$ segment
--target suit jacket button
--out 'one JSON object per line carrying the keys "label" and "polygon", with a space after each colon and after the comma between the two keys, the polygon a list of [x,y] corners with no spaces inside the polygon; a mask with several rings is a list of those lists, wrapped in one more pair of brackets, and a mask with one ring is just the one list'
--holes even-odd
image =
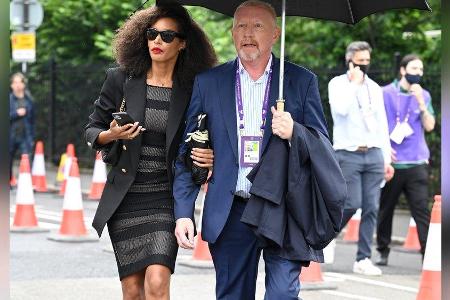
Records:
{"label": "suit jacket button", "polygon": [[125,173],[128,171],[125,169],[121,169],[122,172]]}
{"label": "suit jacket button", "polygon": [[124,146],[122,147],[125,152],[127,149],[126,145],[122,145]]}
{"label": "suit jacket button", "polygon": [[91,142],[87,142],[87,145],[90,146],[93,144]]}

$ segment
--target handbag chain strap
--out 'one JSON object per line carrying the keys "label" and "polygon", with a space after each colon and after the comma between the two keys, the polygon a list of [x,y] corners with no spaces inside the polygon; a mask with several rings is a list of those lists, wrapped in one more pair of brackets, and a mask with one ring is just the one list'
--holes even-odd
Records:
{"label": "handbag chain strap", "polygon": [[125,112],[125,97],[123,97],[119,110],[119,112]]}

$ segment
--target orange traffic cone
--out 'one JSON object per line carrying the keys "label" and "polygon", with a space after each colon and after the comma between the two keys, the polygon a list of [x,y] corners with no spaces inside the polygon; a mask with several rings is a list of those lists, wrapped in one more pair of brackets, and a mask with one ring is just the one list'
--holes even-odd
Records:
{"label": "orange traffic cone", "polygon": [[91,187],[90,192],[88,198],[92,200],[99,200],[101,197],[106,181],[107,176],[106,165],[103,161],[100,152],[97,152],[96,157],[93,173],[93,175]]}
{"label": "orange traffic cone", "polygon": [[431,218],[428,235],[425,254],[423,264],[423,268],[419,292],[416,299],[419,300],[441,300],[441,196],[437,195],[432,209]]}
{"label": "orange traffic cone", "polygon": [[36,192],[47,192],[46,173],[45,167],[44,152],[44,146],[42,141],[38,141],[36,144],[35,154],[32,166],[32,179],[33,187]]}
{"label": "orange traffic cone", "polygon": [[17,192],[16,197],[16,205],[14,218],[13,223],[11,229],[12,232],[38,232],[49,231],[46,229],[40,228],[38,225],[37,217],[36,217],[34,205],[35,201],[33,192],[31,175],[30,172],[30,168],[29,159],[27,154],[22,154],[21,158]]}
{"label": "orange traffic cone", "polygon": [[329,282],[324,281],[321,270],[320,264],[316,262],[310,262],[309,267],[303,267],[300,276],[301,286],[301,290],[308,290],[331,289],[337,289],[337,285],[335,283]]}
{"label": "orange traffic cone", "polygon": [[48,239],[56,241],[70,242],[74,242],[97,241],[97,238],[88,234],[84,221],[81,188],[80,178],[78,165],[76,157],[72,157],[71,168],[68,179],[64,197],[63,212],[62,220],[60,229],[58,233],[50,235]]}
{"label": "orange traffic cone", "polygon": [[61,185],[60,192],[59,190],[59,195],[61,196],[65,195],[65,190],[67,182],[71,168],[72,161],[75,156],[75,149],[73,144],[68,144],[66,150],[66,158],[64,166],[64,179]]}
{"label": "orange traffic cone", "polygon": [[212,258],[209,249],[207,242],[203,240],[201,235],[201,231],[203,212],[203,206],[205,199],[207,191],[207,184],[205,184],[203,191],[200,191],[198,198],[202,199],[201,203],[202,202],[198,226],[197,229],[197,235],[194,241],[194,248],[192,257],[188,259],[182,260],[181,259],[179,263],[186,266],[200,268],[213,268]]}
{"label": "orange traffic cone", "polygon": [[346,232],[343,238],[344,241],[351,242],[357,242],[359,239],[359,229],[361,218],[361,209],[358,209],[354,215],[352,217],[348,223],[346,227]]}
{"label": "orange traffic cone", "polygon": [[413,218],[411,216],[408,231],[405,241],[403,245],[403,250],[413,251],[417,251],[421,249],[421,248],[418,236],[416,224]]}
{"label": "orange traffic cone", "polygon": [[16,178],[13,173],[12,176],[10,179],[10,187],[16,187],[17,183]]}

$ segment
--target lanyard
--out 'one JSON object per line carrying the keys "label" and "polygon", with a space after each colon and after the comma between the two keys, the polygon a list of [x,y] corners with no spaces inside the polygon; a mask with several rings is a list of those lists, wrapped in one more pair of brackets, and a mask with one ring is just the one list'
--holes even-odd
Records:
{"label": "lanyard", "polygon": [[404,95],[400,90],[400,86],[397,93],[396,110],[396,122],[399,123],[400,123],[400,105],[401,97],[408,97],[408,99],[407,112],[403,122],[408,122],[410,116],[410,112],[411,96],[409,95]]}
{"label": "lanyard", "polygon": [[[371,111],[372,107],[372,101],[369,88],[368,84],[365,82],[362,84],[366,87],[369,103],[369,108]],[[357,94],[356,97],[359,109],[362,111],[362,107],[361,102]],[[349,76],[348,78],[349,82],[351,82]]]}
{"label": "lanyard", "polygon": [[[238,109],[239,119],[239,128],[242,136],[242,134],[245,126],[244,121],[244,117],[243,100],[241,92],[241,83],[239,71],[239,62],[237,62],[236,79],[236,87],[235,89]],[[270,88],[272,76],[273,63],[273,59],[269,71],[269,76],[267,82],[265,90],[261,116],[262,120],[262,124],[260,128],[261,130],[261,135],[263,135],[265,127],[265,124],[267,113],[269,98]]]}

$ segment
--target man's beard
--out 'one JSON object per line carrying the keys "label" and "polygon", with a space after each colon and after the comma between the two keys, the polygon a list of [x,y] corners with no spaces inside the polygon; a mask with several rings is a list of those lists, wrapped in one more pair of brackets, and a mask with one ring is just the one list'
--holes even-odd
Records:
{"label": "man's beard", "polygon": [[258,48],[256,52],[249,53],[245,53],[247,52],[243,49],[240,49],[238,52],[241,59],[245,61],[253,61],[260,57],[261,55],[261,53],[259,49]]}

